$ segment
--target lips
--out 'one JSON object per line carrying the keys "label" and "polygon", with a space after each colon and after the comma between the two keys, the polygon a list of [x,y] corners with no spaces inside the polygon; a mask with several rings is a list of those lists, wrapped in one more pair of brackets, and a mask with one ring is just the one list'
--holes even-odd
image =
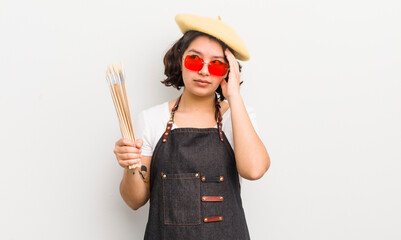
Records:
{"label": "lips", "polygon": [[204,80],[195,80],[193,81],[205,84],[210,84],[211,82]]}

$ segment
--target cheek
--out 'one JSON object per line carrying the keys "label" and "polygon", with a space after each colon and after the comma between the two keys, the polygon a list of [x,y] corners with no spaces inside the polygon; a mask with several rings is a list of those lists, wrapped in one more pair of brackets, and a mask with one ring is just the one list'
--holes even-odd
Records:
{"label": "cheek", "polygon": [[191,73],[192,75],[193,73],[194,72],[187,70],[185,67],[180,70],[183,72],[181,72],[184,83],[187,81],[188,81],[188,79],[192,78],[192,77]]}
{"label": "cheek", "polygon": [[213,81],[215,85],[216,89],[219,85],[220,87],[221,82],[224,81],[225,77],[215,77],[215,79],[213,79]]}

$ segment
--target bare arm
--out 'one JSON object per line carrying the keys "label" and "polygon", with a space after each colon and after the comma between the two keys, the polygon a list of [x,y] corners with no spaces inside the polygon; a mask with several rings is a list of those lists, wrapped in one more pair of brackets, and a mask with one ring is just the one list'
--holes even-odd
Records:
{"label": "bare arm", "polygon": [[[148,201],[150,195],[149,176],[151,156],[141,156],[140,152],[142,145],[142,140],[138,139],[135,143],[129,140],[125,139],[120,139],[117,143],[114,151],[116,155],[118,161],[120,165],[124,168],[124,172],[122,180],[120,184],[120,193],[123,199],[129,207],[135,210],[139,209],[142,206]],[[145,179],[143,179],[139,171],[139,168],[132,170],[128,169],[128,166],[138,162],[141,160],[142,165],[146,166],[147,170],[141,172]]]}
{"label": "bare arm", "polygon": [[221,86],[222,90],[230,105],[232,122],[234,143],[234,149],[238,173],[243,177],[250,180],[255,180],[261,178],[270,166],[270,158],[264,145],[255,131],[245,107],[242,97],[241,97],[239,88],[240,84],[240,75],[238,63],[232,53],[227,49],[225,53],[229,62],[230,68],[229,78],[228,82],[222,79]]}
{"label": "bare arm", "polygon": [[240,175],[245,178],[251,180],[255,180],[261,178],[268,169],[270,165],[270,158],[264,145],[254,129],[243,102],[242,97],[239,95],[229,99],[229,102],[231,110],[231,115],[233,131],[234,145],[234,150],[236,159],[237,169]]}

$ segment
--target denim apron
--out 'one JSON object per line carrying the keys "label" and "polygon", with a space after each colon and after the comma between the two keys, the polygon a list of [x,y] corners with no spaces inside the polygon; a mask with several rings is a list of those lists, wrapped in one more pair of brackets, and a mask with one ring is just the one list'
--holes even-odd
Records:
{"label": "denim apron", "polygon": [[195,240],[199,239],[234,240],[245,240],[250,239],[241,200],[239,179],[233,150],[230,145],[222,129],[222,120],[219,103],[216,98],[216,116],[219,128],[176,128],[171,130],[174,120],[174,114],[178,107],[181,96],[171,111],[171,117],[167,125],[166,130],[158,142],[153,153],[150,169],[150,202],[149,215],[144,240]]}

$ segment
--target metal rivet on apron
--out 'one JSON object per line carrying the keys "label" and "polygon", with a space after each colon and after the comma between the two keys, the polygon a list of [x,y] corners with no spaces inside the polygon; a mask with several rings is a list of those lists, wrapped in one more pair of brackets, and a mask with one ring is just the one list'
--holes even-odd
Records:
{"label": "metal rivet on apron", "polygon": [[220,178],[220,182],[223,182],[224,181],[224,177],[222,175]]}
{"label": "metal rivet on apron", "polygon": [[220,200],[223,200],[223,197],[220,197]]}
{"label": "metal rivet on apron", "polygon": [[202,197],[202,199],[204,202],[206,198],[204,197]]}
{"label": "metal rivet on apron", "polygon": [[204,175],[201,179],[202,182],[205,182],[206,179]]}
{"label": "metal rivet on apron", "polygon": [[204,222],[207,222],[209,220],[206,218],[204,218]]}
{"label": "metal rivet on apron", "polygon": [[219,217],[219,220],[222,220],[222,217]]}

